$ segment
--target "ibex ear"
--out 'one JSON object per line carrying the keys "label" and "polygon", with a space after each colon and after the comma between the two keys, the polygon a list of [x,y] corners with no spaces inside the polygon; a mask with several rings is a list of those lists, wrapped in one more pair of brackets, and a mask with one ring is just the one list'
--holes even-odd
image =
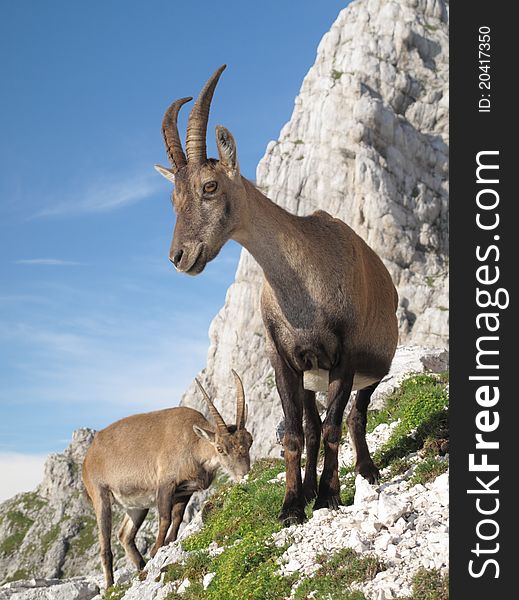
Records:
{"label": "ibex ear", "polygon": [[173,183],[175,183],[175,179],[174,172],[170,169],[157,164],[155,165],[154,166],[155,170],[159,173],[164,177]]}
{"label": "ibex ear", "polygon": [[239,167],[237,159],[237,152],[235,140],[230,132],[225,127],[218,125],[216,128],[216,140],[220,163],[228,172],[229,176],[234,176],[239,175]]}
{"label": "ibex ear", "polygon": [[214,443],[215,439],[215,433],[212,431],[204,429],[196,425],[193,425],[193,430],[197,436],[211,443]]}

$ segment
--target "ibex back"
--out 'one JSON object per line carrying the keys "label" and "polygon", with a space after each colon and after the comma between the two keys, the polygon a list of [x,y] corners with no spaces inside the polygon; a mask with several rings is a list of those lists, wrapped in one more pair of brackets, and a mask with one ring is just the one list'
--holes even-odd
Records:
{"label": "ibex back", "polygon": [[[304,217],[295,216],[273,203],[240,174],[235,141],[230,132],[222,126],[215,127],[219,160],[207,159],[205,140],[210,102],[224,65],[215,72],[201,92],[189,116],[185,157],[177,129],[178,110],[190,97],[174,102],[166,112],[163,122],[163,134],[172,168],[156,166],[157,170],[176,185],[172,194],[177,219],[169,258],[178,270],[193,275],[201,273],[207,262],[215,257],[228,239],[236,240],[250,252],[264,270],[264,284],[261,303],[269,356],[275,371],[276,383],[285,416],[284,452],[287,472],[286,492],[280,518],[284,523],[303,522],[305,503],[316,497],[314,508],[336,508],[339,503],[338,453],[343,415],[352,389],[359,389],[348,417],[348,425],[356,453],[356,471],[372,482],[378,478],[378,471],[370,456],[365,437],[367,407],[375,387],[389,369],[397,344],[397,294],[388,272],[381,260],[349,226],[323,211]],[[322,424],[315,403],[315,393],[303,387],[303,372],[317,369],[329,371],[327,416]],[[318,487],[316,470],[321,433],[324,441],[324,468]],[[300,462],[305,440],[307,456],[304,481],[301,477]]]}
{"label": "ibex back", "polygon": [[144,569],[145,561],[135,545],[135,537],[150,508],[156,504],[159,515],[159,527],[156,541],[151,551],[152,557],[163,544],[175,541],[189,499],[194,492],[209,487],[219,467],[236,481],[240,479],[249,471],[252,436],[245,428],[246,414],[244,390],[239,376],[233,370],[237,391],[237,412],[236,425],[227,426],[201,384],[197,381],[206,401],[215,425],[211,425],[200,412],[186,407],[173,408],[131,416],[116,422],[96,434],[83,462],[83,483],[95,509],[99,533],[101,559],[107,588],[113,584],[113,572],[111,542],[112,514],[112,498],[127,511],[119,531],[119,537],[127,556],[139,570]]}

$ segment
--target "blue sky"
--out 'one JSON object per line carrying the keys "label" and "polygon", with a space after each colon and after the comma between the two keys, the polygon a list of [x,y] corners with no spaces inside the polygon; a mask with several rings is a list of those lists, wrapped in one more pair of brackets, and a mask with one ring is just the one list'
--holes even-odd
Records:
{"label": "blue sky", "polygon": [[[9,481],[14,459],[28,458],[36,481],[40,475],[42,455],[65,448],[73,429],[83,426],[100,428],[125,415],[178,403],[183,390],[206,361],[209,323],[223,303],[227,286],[232,282],[240,248],[231,242],[199,278],[176,274],[167,259],[174,218],[169,200],[170,184],[153,171],[153,163],[167,163],[159,129],[164,111],[173,99],[197,93],[209,75],[222,63],[228,64],[214,97],[208,133],[208,151],[214,157],[214,124],[226,125],[236,137],[242,174],[254,180],[256,164],[289,117],[303,78],[315,58],[316,47],[346,2],[278,1],[249,2],[93,1],[29,1],[2,3],[0,27],[0,288],[0,498],[30,485],[24,480]],[[187,109],[178,122],[184,133]]]}

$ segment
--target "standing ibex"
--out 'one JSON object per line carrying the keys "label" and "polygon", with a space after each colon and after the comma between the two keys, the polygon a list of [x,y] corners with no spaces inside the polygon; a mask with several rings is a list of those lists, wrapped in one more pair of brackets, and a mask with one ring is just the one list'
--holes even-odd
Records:
{"label": "standing ibex", "polygon": [[[207,262],[214,258],[228,239],[236,240],[250,252],[263,269],[262,314],[267,333],[268,352],[273,367],[285,417],[284,453],[286,464],[286,492],[280,518],[284,523],[303,522],[305,503],[316,497],[314,508],[336,508],[339,503],[338,453],[343,415],[352,390],[359,390],[348,417],[349,430],[356,452],[356,471],[372,482],[378,478],[378,470],[370,456],[365,437],[367,407],[374,389],[389,369],[397,345],[397,294],[388,272],[381,260],[348,225],[322,211],[301,218],[289,213],[263,195],[256,187],[240,175],[235,142],[230,132],[222,126],[215,127],[219,161],[207,158],[205,138],[211,98],[225,65],[217,70],[205,85],[191,111],[187,125],[186,160],[178,134],[177,117],[179,109],[190,97],[176,101],[167,109],[163,122],[163,134],[172,168],[156,167],[160,173],[174,183],[173,200],[176,213],[176,224],[169,257],[177,270],[193,275],[201,273]],[[315,403],[315,392],[305,388],[308,372],[325,375],[329,408],[322,424]],[[324,467],[318,487],[316,469],[322,428],[324,443]],[[305,438],[307,455],[304,482],[301,477],[300,462]],[[306,419],[303,437],[303,414]]]}
{"label": "standing ibex", "polygon": [[135,545],[135,537],[150,508],[156,504],[159,515],[159,528],[156,541],[151,551],[152,558],[162,545],[175,540],[189,499],[195,491],[208,488],[219,467],[235,480],[240,480],[250,469],[250,448],[253,438],[245,428],[246,410],[244,390],[240,377],[233,371],[237,392],[237,410],[236,425],[227,426],[208,395],[197,380],[217,429],[199,412],[188,407],[178,407],[130,416],[114,423],[96,434],[83,463],[83,482],[94,507],[98,524],[101,560],[107,588],[113,584],[113,561],[111,548],[112,498],[127,511],[118,534],[127,556],[140,571],[146,563]]}

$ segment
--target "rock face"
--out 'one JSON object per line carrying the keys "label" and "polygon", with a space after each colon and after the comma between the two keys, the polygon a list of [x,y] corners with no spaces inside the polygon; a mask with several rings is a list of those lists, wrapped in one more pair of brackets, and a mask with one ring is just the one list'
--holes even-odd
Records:
{"label": "rock face", "polygon": [[[398,312],[401,342],[441,348],[447,346],[448,312],[447,144],[448,140],[448,3],[438,0],[356,0],[343,10],[318,47],[316,61],[305,77],[290,120],[282,129],[278,140],[270,143],[257,171],[257,184],[268,197],[291,212],[301,215],[323,209],[349,223],[383,259],[399,291],[400,303]],[[228,290],[225,304],[211,324],[207,366],[202,376],[205,385],[223,401],[232,396],[230,373],[231,366],[241,373],[250,402],[249,413],[253,418],[254,451],[257,455],[277,452],[273,431],[282,414],[273,376],[265,351],[264,331],[259,310],[262,273],[253,258],[243,250],[234,282]],[[181,403],[205,411],[194,385],[188,389]],[[225,402],[224,416],[232,418],[232,402]]]}

